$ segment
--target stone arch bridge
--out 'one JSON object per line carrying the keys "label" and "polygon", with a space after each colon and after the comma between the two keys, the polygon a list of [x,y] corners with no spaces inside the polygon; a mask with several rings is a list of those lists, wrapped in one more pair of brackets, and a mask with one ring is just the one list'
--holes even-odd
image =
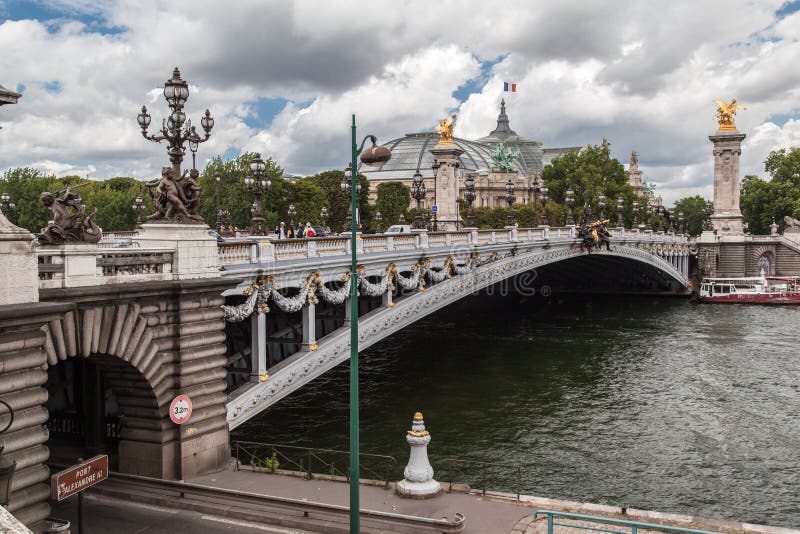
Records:
{"label": "stone arch bridge", "polygon": [[[49,462],[73,463],[77,456],[108,451],[114,468],[124,472],[168,478],[186,478],[224,465],[229,457],[229,431],[349,357],[348,284],[359,284],[360,349],[366,348],[423,316],[505,279],[524,290],[541,291],[543,280],[533,276],[554,266],[567,285],[590,280],[618,291],[686,293],[690,262],[689,242],[683,236],[614,229],[611,250],[583,253],[571,228],[513,229],[357,237],[360,271],[349,274],[350,236],[305,240],[272,241],[254,238],[218,242],[201,228],[179,229],[147,224],[138,234],[128,236],[137,246],[126,248],[78,245],[33,248],[30,235],[14,230],[0,244],[5,271],[0,272],[0,398],[12,405],[15,419],[0,441],[10,459],[18,462],[9,510],[30,525],[48,516]],[[195,406],[190,421],[180,427],[170,423],[167,406],[177,394],[189,394]],[[0,411],[0,428],[10,419]]]}

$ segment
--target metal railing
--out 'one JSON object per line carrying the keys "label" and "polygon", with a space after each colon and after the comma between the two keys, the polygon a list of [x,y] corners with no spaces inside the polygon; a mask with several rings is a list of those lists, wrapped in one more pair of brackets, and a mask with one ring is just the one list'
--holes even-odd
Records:
{"label": "metal railing", "polygon": [[495,487],[508,486],[501,481],[513,478],[517,500],[520,501],[522,469],[523,465],[515,465],[477,461],[463,460],[448,458],[443,461],[447,467],[446,479],[449,485],[448,491],[452,491],[454,484],[464,481],[471,487],[477,484],[478,488],[485,497],[487,488],[490,483]]}
{"label": "metal railing", "polygon": [[[275,472],[280,468],[306,473],[306,478],[313,479],[315,475],[324,475],[346,478],[349,482],[349,451],[344,451],[241,441],[232,441],[231,446],[232,452],[236,460],[236,471],[242,464],[251,466],[254,471]],[[393,456],[360,453],[359,469],[370,479],[384,481],[384,487],[388,488],[393,470],[397,463]]]}
{"label": "metal railing", "polygon": [[[546,515],[547,521],[548,534],[553,534],[555,526],[559,526],[583,530],[604,532],[614,534],[637,534],[639,529],[653,531],[689,534],[716,534],[715,532],[664,525],[617,519],[599,516],[595,516],[550,510],[537,510],[534,514],[534,520]],[[605,525],[624,527],[625,530],[614,530],[609,527],[601,528]],[[555,522],[559,518],[575,521],[572,523],[565,523]]]}

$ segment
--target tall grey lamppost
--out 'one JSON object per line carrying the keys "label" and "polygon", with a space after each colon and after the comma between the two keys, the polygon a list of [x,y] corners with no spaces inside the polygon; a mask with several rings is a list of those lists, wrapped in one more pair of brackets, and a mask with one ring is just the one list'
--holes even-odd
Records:
{"label": "tall grey lamppost", "polygon": [[216,171],[214,175],[215,185],[215,201],[216,213],[215,228],[218,233],[222,233],[223,219],[222,214],[220,206],[220,197],[221,175],[220,171]]}
{"label": "tall grey lamppost", "polygon": [[381,233],[381,226],[383,221],[383,217],[380,211],[376,211],[374,218],[375,219],[376,227],[376,233]]}
{"label": "tall grey lamppost", "polygon": [[540,198],[542,209],[539,226],[548,226],[548,219],[546,210],[546,206],[549,199],[548,194],[548,190],[547,186],[542,183],[540,190]]}
{"label": "tall grey lamppost", "polygon": [[617,228],[624,228],[623,210],[624,212],[624,199],[621,195],[617,200],[617,211],[618,215],[617,222]]}
{"label": "tall grey lamppost", "polygon": [[513,183],[509,177],[507,184],[506,182],[505,186],[506,192],[505,199],[508,204],[508,213],[507,217],[506,226],[515,226],[515,217],[513,211],[513,204],[516,200],[516,196],[514,193],[515,187]]}
{"label": "tall grey lamppost", "polygon": [[[349,501],[350,521],[350,534],[358,534],[360,530],[360,499],[359,432],[360,428],[359,415],[358,344],[358,288],[356,235],[358,230],[355,217],[351,217],[351,269],[350,304],[351,308],[350,321],[350,437],[350,497]],[[377,140],[374,135],[366,135],[359,146],[357,142],[357,135],[355,115],[353,113],[351,131],[351,169],[349,187],[351,211],[357,215],[357,196],[358,192],[357,175],[357,157],[360,152],[360,160],[367,165],[381,165],[390,160],[391,154],[389,149],[376,145]],[[368,139],[372,142],[372,146],[365,149],[364,147]]]}
{"label": "tall grey lamppost", "polygon": [[244,182],[248,190],[254,197],[254,211],[251,219],[250,234],[254,236],[262,236],[267,235],[268,231],[266,225],[262,207],[262,196],[271,186],[271,181],[260,177],[266,168],[266,164],[258,152],[249,165],[252,175],[245,178]]}
{"label": "tall grey lamppost", "polygon": [[165,83],[163,93],[171,110],[169,118],[162,119],[162,125],[158,135],[148,135],[147,130],[151,122],[151,117],[144,105],[137,118],[142,134],[146,139],[156,142],[167,141],[169,158],[173,168],[176,180],[180,178],[181,165],[185,152],[184,144],[188,141],[196,146],[210,139],[210,132],[215,124],[208,108],[200,121],[206,137],[202,138],[194,130],[183,109],[189,95],[189,85],[181,78],[179,69],[176,67],[173,72],[173,77]]}
{"label": "tall grey lamppost", "polygon": [[322,222],[323,231],[327,231],[327,226],[326,222],[329,216],[329,211],[327,207],[323,206],[321,209],[320,214],[320,218]]}
{"label": "tall grey lamppost", "polygon": [[136,228],[140,228],[142,223],[142,217],[143,213],[146,208],[143,200],[141,196],[137,196],[134,200],[131,207],[136,215]]}
{"label": "tall grey lamppost", "polygon": [[598,198],[599,215],[599,219],[602,221],[605,217],[606,199],[605,195],[601,193]]}
{"label": "tall grey lamppost", "polygon": [[0,196],[0,212],[6,215],[15,208],[15,204],[12,201],[10,196],[7,192],[3,192]]}
{"label": "tall grey lamppost", "polygon": [[679,232],[680,234],[684,234],[686,230],[685,225],[684,214],[681,210],[678,213],[678,220]]}
{"label": "tall grey lamppost", "polygon": [[467,219],[467,227],[474,228],[475,225],[474,220],[473,203],[476,197],[475,188],[475,173],[467,173],[465,180],[465,189],[464,198],[468,204]]}
{"label": "tall grey lamppost", "polygon": [[427,190],[421,173],[417,170],[413,176],[411,190],[411,196],[416,200],[416,206],[415,215],[413,219],[413,229],[425,229],[425,224],[424,217],[422,213],[421,202],[425,197]]}
{"label": "tall grey lamppost", "polygon": [[[353,181],[352,163],[348,163],[343,179],[340,185],[342,192],[347,196],[351,195],[352,182],[355,182],[356,200],[361,190],[361,185],[357,183],[357,179]],[[353,215],[355,212],[355,221],[358,233],[363,229],[360,223],[360,219],[357,201],[356,204],[349,205],[344,227],[344,231],[348,232],[352,224]]]}
{"label": "tall grey lamppost", "polygon": [[633,200],[632,205],[633,219],[633,223],[632,228],[638,228],[638,202]]}
{"label": "tall grey lamppost", "polygon": [[568,226],[574,226],[575,222],[573,209],[575,202],[574,190],[572,188],[568,188],[565,193],[565,202],[568,208],[567,215],[567,220],[566,222]]}
{"label": "tall grey lamppost", "polygon": [[289,215],[290,219],[290,226],[294,226],[294,218],[297,214],[296,207],[292,204],[291,203],[288,207],[287,214]]}

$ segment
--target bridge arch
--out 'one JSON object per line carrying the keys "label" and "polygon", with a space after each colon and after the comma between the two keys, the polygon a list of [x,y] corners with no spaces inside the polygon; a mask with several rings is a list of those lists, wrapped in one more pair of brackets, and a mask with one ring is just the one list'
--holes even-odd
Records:
{"label": "bridge arch", "polygon": [[[668,287],[685,291],[688,283],[683,273],[689,254],[685,249],[649,248],[643,249],[621,245],[612,246],[611,250],[598,251],[591,254],[584,253],[576,246],[554,247],[547,250],[535,249],[520,251],[513,249],[501,256],[494,254],[492,259],[473,269],[453,275],[396,301],[389,300],[388,304],[359,317],[359,350],[363,350],[414,322],[449,304],[499,282],[548,265],[565,264],[571,261],[614,262],[642,266],[658,276]],[[349,329],[340,328],[322,339],[312,347],[298,352],[274,366],[260,382],[230,395],[227,417],[230,428],[235,428],[278,400],[335,366],[349,359]],[[378,275],[386,270],[385,266],[375,265],[367,269],[366,275]]]}

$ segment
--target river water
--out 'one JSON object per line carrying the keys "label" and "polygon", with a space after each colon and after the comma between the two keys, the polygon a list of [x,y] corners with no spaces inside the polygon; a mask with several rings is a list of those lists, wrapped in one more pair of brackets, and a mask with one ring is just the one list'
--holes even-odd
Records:
{"label": "river water", "polygon": [[[521,491],[526,494],[784,526],[800,526],[800,361],[797,338],[800,325],[800,307],[694,305],[681,299],[598,297],[553,301],[475,295],[428,317],[361,354],[361,452],[393,455],[398,461],[397,480],[409,456],[404,437],[415,411],[422,411],[433,441],[428,449],[438,480],[447,480],[444,459],[451,457],[521,466]],[[237,430],[232,438],[346,450],[348,445],[348,364],[341,365]],[[498,469],[490,483],[495,489],[514,492],[517,484],[514,470]],[[460,477],[476,485],[477,470]]]}

